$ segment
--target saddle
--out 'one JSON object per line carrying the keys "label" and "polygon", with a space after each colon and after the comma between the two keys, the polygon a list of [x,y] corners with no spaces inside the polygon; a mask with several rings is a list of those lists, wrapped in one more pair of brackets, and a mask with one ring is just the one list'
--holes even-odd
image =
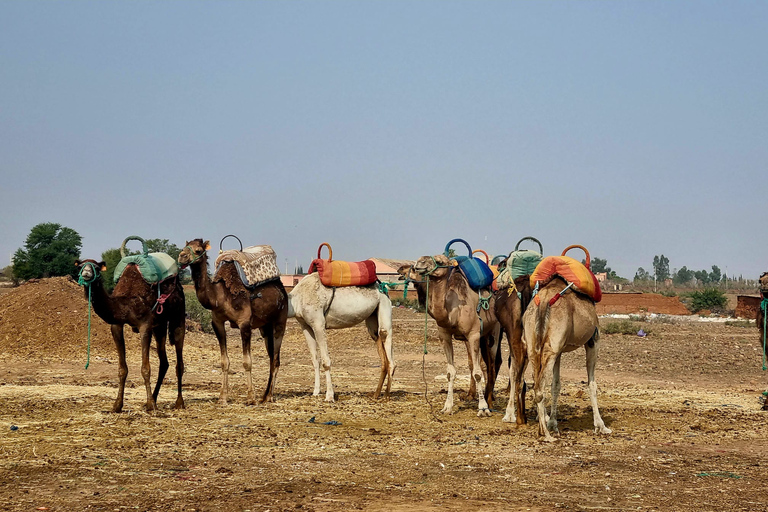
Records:
{"label": "saddle", "polygon": [[[468,243],[462,239],[453,239],[445,246],[444,255],[456,262],[459,269],[466,278],[471,288],[476,291],[481,289],[488,288],[492,285],[494,279],[494,275],[488,264],[478,258],[472,256],[472,250]],[[451,245],[457,242],[464,244],[468,250],[469,256],[459,256],[449,257]]]}
{"label": "saddle", "polygon": [[[522,276],[528,276],[532,274],[542,260],[543,248],[541,243],[536,238],[530,237],[523,237],[516,245],[514,250],[507,256],[505,267],[500,272],[496,282],[499,288],[504,288],[513,286],[516,279]],[[519,247],[524,240],[531,240],[537,243],[539,247],[539,252],[527,249],[520,250]]]}
{"label": "saddle", "polygon": [[[145,241],[141,238],[137,236],[129,236],[123,242],[120,249],[121,259],[114,271],[114,281],[116,284],[128,265],[135,264],[140,272],[144,280],[149,284],[155,284],[178,275],[178,266],[175,259],[165,253],[159,252],[149,253]],[[142,244],[142,253],[135,255],[126,255],[126,243],[131,240],[139,240]]]}
{"label": "saddle", "polygon": [[[602,292],[596,278],[590,268],[590,257],[588,252],[583,246],[573,245],[566,248],[560,256],[551,256],[544,258],[531,275],[530,280],[532,288],[544,286],[557,276],[562,278],[577,292],[587,296],[596,303],[602,299]],[[582,249],[586,255],[586,265],[571,257],[564,255],[572,248]],[[533,299],[539,304],[538,296]]]}
{"label": "saddle", "polygon": [[[332,249],[329,243],[322,243],[318,249],[317,258],[312,261],[309,268],[308,273],[317,272],[323,285],[330,287],[359,286],[366,286],[374,283],[378,280],[375,263],[371,259],[357,262],[336,261],[332,260]],[[321,259],[321,251],[324,246],[328,247],[329,255],[328,259]]]}
{"label": "saddle", "polygon": [[[280,278],[280,274],[275,251],[268,245],[260,245],[243,248],[242,243],[235,235],[227,235],[220,241],[220,250],[214,264],[215,272],[213,282],[218,280],[218,273],[224,263],[231,262],[235,265],[243,285],[250,289],[255,287]],[[223,242],[227,237],[235,237],[240,243],[240,250],[222,250]]]}

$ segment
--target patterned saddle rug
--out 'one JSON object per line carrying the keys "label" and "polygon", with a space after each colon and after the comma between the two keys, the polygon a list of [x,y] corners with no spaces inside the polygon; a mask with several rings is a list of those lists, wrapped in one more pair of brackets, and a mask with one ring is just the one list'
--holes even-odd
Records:
{"label": "patterned saddle rug", "polygon": [[[374,283],[378,280],[375,263],[371,260],[366,260],[358,262],[332,261],[332,250],[330,244],[326,243],[322,243],[318,250],[317,258],[311,262],[308,273],[317,272],[323,285],[330,287],[359,286],[366,286]],[[329,251],[329,259],[321,259],[321,253],[323,246],[327,246]]]}
{"label": "patterned saddle rug", "polygon": [[215,261],[215,268],[214,281],[219,280],[218,273],[222,265],[227,262],[233,262],[239,273],[241,280],[246,287],[252,288],[274,280],[279,279],[280,275],[276,254],[270,245],[266,245],[250,246],[242,250],[231,250],[221,251]]}

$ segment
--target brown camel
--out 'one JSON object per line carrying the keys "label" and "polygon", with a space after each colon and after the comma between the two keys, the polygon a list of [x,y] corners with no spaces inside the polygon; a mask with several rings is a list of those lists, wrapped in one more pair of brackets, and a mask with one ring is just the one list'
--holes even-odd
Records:
{"label": "brown camel", "polygon": [[178,262],[183,267],[190,267],[197,297],[201,305],[212,312],[212,325],[220,345],[222,376],[222,386],[219,400],[219,404],[226,404],[228,397],[229,358],[227,352],[227,337],[224,322],[229,321],[231,327],[239,328],[242,340],[243,364],[247,379],[247,393],[246,402],[251,405],[256,403],[252,377],[251,339],[253,329],[259,329],[264,340],[270,360],[270,373],[266,389],[260,402],[271,402],[274,398],[273,394],[280,363],[280,350],[285,331],[288,312],[288,296],[280,280],[267,282],[250,291],[245,287],[233,262],[223,262],[217,274],[220,279],[213,283],[208,274],[208,260],[207,251],[210,247],[210,242],[196,239],[187,243],[184,249],[179,253]]}
{"label": "brown camel", "polygon": [[[184,367],[182,354],[185,334],[185,299],[178,275],[157,284],[148,284],[142,276],[136,264],[128,264],[111,295],[105,291],[100,273],[106,270],[106,263],[93,260],[76,261],[80,271],[80,279],[85,285],[85,295],[87,299],[90,291],[93,308],[97,315],[110,325],[119,360],[119,391],[111,411],[118,413],[122,411],[125,385],[128,372],[123,325],[129,324],[134,331],[141,334],[142,362],[141,372],[147,392],[146,411],[157,410],[157,399],[160,388],[169,366],[166,350],[166,336],[170,331],[170,342],[176,349],[176,368],[178,392],[175,409],[184,409],[184,402],[182,396],[182,378]],[[150,366],[149,355],[151,338],[154,333],[159,360],[158,377],[153,393],[150,386]],[[158,302],[159,295],[163,302]]]}
{"label": "brown camel", "polygon": [[524,376],[528,361],[527,349],[522,339],[523,329],[522,317],[531,300],[532,293],[529,276],[523,275],[514,280],[515,286],[503,288],[495,292],[495,312],[503,331],[506,335],[509,347],[509,371],[510,395],[503,422],[514,422],[519,425],[527,423],[525,408],[525,397],[526,391]]}
{"label": "brown camel", "polygon": [[[761,304],[758,308],[756,320],[760,335],[760,345],[764,355],[768,347],[766,347],[765,334],[765,319],[767,311],[765,310],[766,306],[765,305],[768,300],[768,272],[764,272],[759,279],[759,286],[760,294],[762,299]],[[768,410],[768,398],[765,399],[762,410]]]}
{"label": "brown camel", "polygon": [[[495,371],[492,382],[487,384],[486,389],[486,400],[491,406],[494,398],[494,390],[495,380],[502,362],[501,351],[499,350],[501,333],[500,332],[495,336],[481,337],[481,351],[483,362],[487,362],[483,368],[484,376],[488,382],[487,370],[488,366],[487,360],[493,359]],[[425,307],[427,294],[426,285],[426,280],[414,272],[412,265],[403,265],[396,270],[400,275],[400,280],[406,280],[406,288],[409,282],[413,283],[416,290],[418,303],[420,307]],[[469,389],[466,395],[466,400],[473,400],[477,398],[476,385],[474,379],[470,379]],[[471,347],[465,339],[465,344],[468,356],[468,363],[471,375],[473,371],[471,353]]]}
{"label": "brown camel", "polygon": [[452,338],[468,342],[469,349],[469,364],[478,395],[478,416],[490,416],[491,412],[485,396],[491,397],[493,384],[495,376],[494,359],[490,357],[485,358],[488,372],[487,387],[484,393],[481,383],[484,377],[481,367],[482,349],[483,342],[490,346],[494,343],[489,338],[499,329],[494,309],[494,299],[492,295],[487,299],[487,309],[482,307],[478,293],[472,290],[463,274],[454,266],[446,256],[441,254],[434,256],[424,256],[418,259],[412,269],[415,274],[428,279],[427,311],[437,323],[439,336],[442,340],[447,362],[448,394],[442,413],[451,414],[453,405],[453,393],[456,370],[454,363]]}
{"label": "brown camel", "polygon": [[[568,283],[558,276],[538,290],[538,305],[534,299],[523,315],[523,337],[533,369],[534,381],[534,400],[537,405],[540,435],[544,436],[546,441],[555,441],[550,434],[550,430],[557,432],[557,403],[560,390],[560,369],[561,355],[584,346],[586,350],[586,361],[588,382],[595,432],[610,434],[611,430],[605,426],[599,412],[597,400],[597,385],[595,381],[594,374],[598,351],[599,325],[594,302],[586,296],[568,289]],[[551,378],[551,415],[547,415],[544,403],[544,382]],[[551,306],[549,301],[561,293],[561,297]]]}

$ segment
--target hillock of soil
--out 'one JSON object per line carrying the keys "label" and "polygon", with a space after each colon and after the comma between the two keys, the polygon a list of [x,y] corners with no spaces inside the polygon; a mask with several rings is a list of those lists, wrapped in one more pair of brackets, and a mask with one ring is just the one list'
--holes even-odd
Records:
{"label": "hillock of soil", "polygon": [[[69,277],[56,277],[31,281],[0,295],[0,356],[13,355],[31,358],[50,357],[70,357],[81,352],[85,359],[87,347],[88,323],[88,302],[81,287]],[[102,354],[114,352],[114,345],[109,326],[98,317],[95,313],[91,311],[91,350]]]}

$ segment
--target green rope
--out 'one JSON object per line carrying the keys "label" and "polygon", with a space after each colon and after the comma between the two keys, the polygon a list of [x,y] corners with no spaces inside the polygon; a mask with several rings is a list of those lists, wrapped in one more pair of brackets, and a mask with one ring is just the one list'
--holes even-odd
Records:
{"label": "green rope", "polygon": [[94,281],[99,275],[95,265],[91,262],[85,262],[78,276],[78,284],[82,286],[86,286],[88,290],[88,330],[87,353],[87,361],[84,369],[89,369],[90,358],[91,336],[91,320],[92,298],[92,291],[91,282],[83,280],[82,272],[86,265],[90,265],[95,276]]}
{"label": "green rope", "polygon": [[429,291],[429,277],[427,277],[426,282],[426,287],[425,310],[425,320],[424,339],[424,343],[423,354],[426,355],[427,353],[427,347],[428,325],[428,313]]}
{"label": "green rope", "polygon": [[762,370],[764,371],[768,369],[768,365],[766,359],[766,329],[768,318],[768,298],[764,298],[761,302],[760,307],[763,313],[763,361]]}

